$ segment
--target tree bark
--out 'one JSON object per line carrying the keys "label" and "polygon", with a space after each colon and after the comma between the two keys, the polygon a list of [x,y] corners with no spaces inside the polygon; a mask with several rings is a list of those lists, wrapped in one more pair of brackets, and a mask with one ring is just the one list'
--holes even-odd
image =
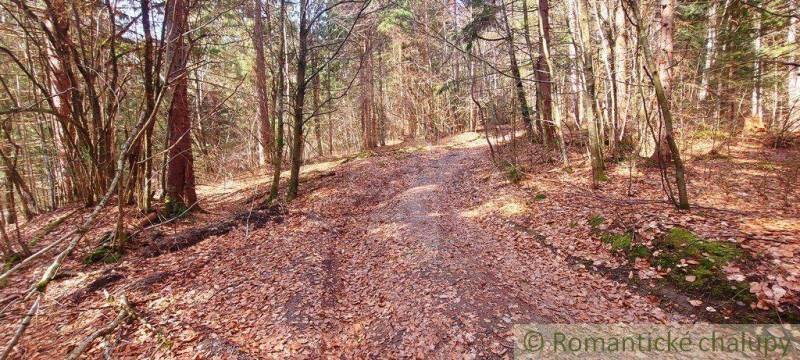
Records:
{"label": "tree bark", "polygon": [[286,99],[288,96],[288,61],[287,40],[286,23],[287,19],[286,4],[286,0],[280,0],[280,13],[279,17],[280,25],[280,47],[278,77],[278,86],[280,92],[278,96],[278,114],[275,127],[275,144],[273,154],[273,177],[270,190],[270,200],[276,199],[278,195],[283,158],[284,134],[284,125],[286,121]]}
{"label": "tree bark", "polygon": [[186,208],[195,204],[197,200],[195,189],[191,135],[191,118],[189,113],[188,92],[188,75],[186,67],[189,55],[185,35],[188,29],[188,3],[184,0],[168,1],[165,13],[165,31],[167,35],[168,82],[173,86],[173,96],[168,115],[169,157],[166,184],[166,213],[174,215],[184,212]]}
{"label": "tree bark", "polygon": [[582,47],[581,51],[582,55],[583,76],[586,92],[584,99],[585,116],[589,134],[589,149],[592,172],[592,185],[595,189],[599,186],[599,182],[605,179],[605,168],[603,155],[602,140],[600,136],[601,121],[602,117],[596,97],[596,93],[595,86],[596,82],[593,68],[592,49],[589,28],[589,7],[588,0],[576,0],[578,3],[577,10],[579,13],[579,27],[578,35],[581,40]]}
{"label": "tree bark", "polygon": [[299,28],[296,80],[296,89],[294,97],[294,104],[292,144],[290,176],[287,193],[287,201],[290,201],[297,197],[299,182],[299,173],[303,160],[303,153],[304,141],[303,134],[305,97],[307,85],[306,76],[308,57],[308,48],[309,34],[310,30],[307,23],[307,18],[308,4],[307,0],[300,0],[299,7]]}
{"label": "tree bark", "polygon": [[264,48],[264,42],[262,12],[262,0],[254,0],[254,27],[252,39],[256,57],[255,62],[255,81],[258,103],[256,117],[259,128],[258,157],[259,165],[264,166],[270,156],[270,150],[272,147],[272,140],[271,127],[269,117],[269,101],[266,74],[266,64]]}
{"label": "tree bark", "polygon": [[502,5],[502,9],[506,31],[506,38],[508,53],[510,60],[512,75],[514,82],[516,96],[518,101],[523,122],[525,126],[530,141],[534,140],[533,124],[530,113],[530,109],[525,91],[524,86],[515,53],[514,42],[513,29],[509,20],[508,12],[505,3]]}
{"label": "tree bark", "polygon": [[637,0],[627,0],[632,13],[632,18],[636,23],[638,41],[646,68],[652,74],[651,79],[655,89],[656,96],[663,119],[666,140],[675,169],[676,183],[679,195],[679,201],[677,207],[681,209],[689,209],[688,195],[685,178],[685,171],[678,147],[673,134],[673,121],[668,94],[662,83],[661,68],[655,64],[647,42],[646,34],[644,30],[638,6]]}

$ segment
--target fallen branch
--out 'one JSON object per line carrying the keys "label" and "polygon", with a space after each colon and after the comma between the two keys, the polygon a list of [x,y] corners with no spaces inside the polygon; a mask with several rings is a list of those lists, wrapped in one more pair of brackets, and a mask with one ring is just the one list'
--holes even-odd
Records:
{"label": "fallen branch", "polygon": [[68,219],[78,212],[79,209],[75,209],[66,214],[59,217],[50,222],[40,229],[28,243],[29,246],[33,246],[40,242],[43,238]]}
{"label": "fallen branch", "polygon": [[[143,116],[138,122],[126,140],[116,158],[115,174],[104,195],[94,208],[92,212],[82,225],[62,237],[38,252],[28,257],[16,266],[0,276],[0,282],[5,280],[15,271],[19,270],[24,263],[28,263],[51,248],[71,237],[72,239],[66,248],[59,253],[36,284],[30,289],[25,299],[36,293],[38,297],[18,328],[15,336],[4,351],[0,360],[4,360],[22,336],[29,325],[33,316],[38,310],[39,304],[49,283],[55,276],[63,261],[74,249],[87,232],[94,224],[100,213],[115,192],[124,172],[127,157],[132,145],[139,137],[143,133],[144,125],[150,122],[154,117],[155,111],[147,116]],[[160,95],[158,101],[160,102]]]}
{"label": "fallen branch", "polygon": [[119,310],[119,313],[113,321],[104,327],[97,330],[88,336],[67,356],[66,360],[75,360],[98,338],[110,334],[130,316],[127,310]]}
{"label": "fallen branch", "polygon": [[24,318],[22,320],[13,338],[9,342],[3,352],[0,356],[0,360],[4,360],[8,358],[9,355],[20,339],[30,324],[33,316],[38,312],[38,310],[42,296],[41,293],[36,299]]}

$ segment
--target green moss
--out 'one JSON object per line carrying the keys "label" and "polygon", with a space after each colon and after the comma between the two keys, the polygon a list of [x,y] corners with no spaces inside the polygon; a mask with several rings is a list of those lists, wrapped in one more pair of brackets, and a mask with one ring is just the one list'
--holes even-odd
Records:
{"label": "green moss", "polygon": [[774,171],[780,169],[779,165],[774,163],[765,161],[762,161],[755,164],[755,168],[759,170],[766,171]]}
{"label": "green moss", "polygon": [[674,227],[664,236],[655,243],[660,252],[651,262],[663,269],[672,269],[666,278],[677,285],[693,291],[697,291],[716,299],[741,301],[747,303],[752,302],[753,298],[746,283],[729,281],[722,270],[728,263],[741,259],[744,255],[741,249],[732,244],[701,239],[690,231],[680,227]]}
{"label": "green moss", "polygon": [[742,256],[742,251],[732,244],[720,242],[703,240],[699,238],[688,230],[680,227],[674,227],[658,242],[657,246],[679,251],[683,256],[695,258],[703,263],[709,262],[708,266],[720,266],[725,264],[730,261]]}
{"label": "green moss", "polygon": [[540,193],[536,195],[535,194],[534,200],[537,201],[543,201],[546,197],[546,195],[544,194]]}
{"label": "green moss", "polygon": [[97,263],[103,263],[108,264],[118,262],[122,257],[122,253],[116,250],[112,247],[107,245],[102,245],[94,250],[92,253],[83,258],[83,264],[89,265]]}
{"label": "green moss", "polygon": [[[22,260],[22,256],[16,253],[12,253],[11,255],[4,257],[3,262],[3,273],[9,270],[15,265]],[[0,281],[0,288],[5,287],[8,282],[7,278]]]}
{"label": "green moss", "polygon": [[180,200],[167,197],[162,214],[165,218],[170,219],[181,216],[187,213],[188,209],[186,205]]}
{"label": "green moss", "polygon": [[376,154],[373,152],[368,150],[364,150],[364,151],[359,152],[356,157],[360,159],[362,159],[374,156]]}
{"label": "green moss", "polygon": [[524,173],[520,170],[518,166],[509,162],[505,161],[501,164],[504,171],[507,179],[512,183],[516,184],[524,178]]}
{"label": "green moss", "polygon": [[627,233],[623,234],[617,234],[605,233],[601,235],[601,240],[606,243],[611,244],[612,250],[617,251],[621,250],[626,251],[630,249],[632,245],[632,238],[631,234]]}
{"label": "green moss", "polygon": [[589,218],[588,222],[591,227],[594,228],[598,227],[600,225],[605,222],[605,218],[600,215],[593,215]]}
{"label": "green moss", "polygon": [[628,254],[631,259],[636,258],[646,258],[650,257],[651,253],[650,249],[647,247],[643,245],[639,244],[632,247],[631,248]]}
{"label": "green moss", "polygon": [[16,264],[23,259],[21,255],[16,253],[12,253],[12,254],[4,258],[4,267],[3,265],[4,271],[6,271],[10,269]]}
{"label": "green moss", "polygon": [[727,138],[727,134],[723,132],[718,130],[708,129],[703,129],[694,132],[694,137],[700,139],[706,139],[710,140],[713,139],[718,140],[722,140]]}

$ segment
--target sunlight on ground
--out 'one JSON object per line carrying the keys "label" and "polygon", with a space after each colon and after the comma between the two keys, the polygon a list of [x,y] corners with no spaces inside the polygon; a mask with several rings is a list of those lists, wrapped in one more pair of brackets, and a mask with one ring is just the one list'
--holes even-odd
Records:
{"label": "sunlight on ground", "polygon": [[614,175],[627,177],[629,176],[636,177],[640,177],[644,175],[637,166],[633,166],[633,170],[631,174],[630,167],[631,169],[630,163],[625,163],[615,167],[612,173]]}
{"label": "sunlight on ground", "polygon": [[528,212],[531,209],[524,202],[511,196],[506,195],[499,198],[489,200],[471,209],[460,212],[459,215],[466,218],[473,218],[490,213],[498,213],[502,216],[507,217],[513,217],[522,215]]}
{"label": "sunlight on ground", "polygon": [[750,231],[761,232],[765,231],[776,232],[788,232],[798,234],[800,234],[800,219],[794,218],[785,218],[764,217],[760,218],[757,218],[742,224],[742,226]]}
{"label": "sunlight on ground", "polygon": [[[212,184],[197,186],[198,195],[205,197],[225,194],[241,190],[253,188],[265,188],[269,185],[272,178],[271,170],[265,169],[260,169],[259,174],[253,175],[249,174],[237,177],[231,176],[219,182]],[[321,162],[305,165],[301,167],[300,172],[301,178],[305,175],[330,171],[345,161],[345,159],[330,160],[332,161]],[[281,173],[281,179],[288,179],[290,170],[286,170]]]}
{"label": "sunlight on ground", "polygon": [[56,283],[48,286],[48,294],[54,298],[59,298],[68,296],[68,294],[83,286],[83,283],[88,282],[90,275],[100,273],[96,271],[87,273],[81,272],[76,273],[74,277],[68,278],[61,282]]}
{"label": "sunlight on ground", "polygon": [[473,132],[464,132],[466,133],[459,134],[446,139],[446,146],[454,148],[474,148],[484,146],[486,146],[486,142],[479,133]]}
{"label": "sunlight on ground", "polygon": [[421,193],[434,191],[434,190],[438,189],[438,186],[434,184],[430,184],[428,185],[422,185],[411,188],[410,188],[404,192],[405,195],[409,195]]}
{"label": "sunlight on ground", "polygon": [[82,332],[88,325],[94,323],[103,316],[103,309],[95,308],[91,308],[81,311],[80,311],[77,318],[62,325],[57,331],[63,336]]}

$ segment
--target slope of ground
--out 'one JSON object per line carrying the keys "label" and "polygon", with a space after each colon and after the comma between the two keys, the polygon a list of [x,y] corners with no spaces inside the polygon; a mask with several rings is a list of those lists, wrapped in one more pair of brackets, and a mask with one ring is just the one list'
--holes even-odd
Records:
{"label": "slope of ground", "polygon": [[[83,266],[77,253],[64,270],[66,276],[48,288],[47,299],[15,353],[22,358],[61,358],[83,338],[114,318],[117,309],[105,303],[103,293],[126,294],[148,325],[137,322],[125,325],[87,355],[98,358],[108,346],[118,358],[211,358],[428,357],[510,357],[512,324],[530,322],[614,323],[619,322],[689,322],[706,319],[702,311],[665,305],[663,300],[611,271],[621,265],[620,257],[593,234],[587,220],[597,214],[608,220],[599,226],[604,230],[636,224],[647,237],[671,225],[682,225],[708,237],[748,238],[738,232],[769,219],[781,219],[785,230],[757,233],[783,242],[751,240],[745,245],[781,253],[758,265],[759,279],[768,288],[781,284],[795,297],[796,262],[783,256],[797,226],[797,209],[760,206],[751,212],[711,209],[721,206],[701,197],[705,183],[692,184],[693,198],[706,207],[684,214],[659,201],[627,202],[625,174],[613,175],[602,193],[586,191],[584,170],[576,159],[571,174],[549,165],[531,167],[526,180],[515,187],[491,163],[484,140],[467,133],[439,146],[395,149],[318,170],[327,175],[304,182],[301,197],[284,211],[265,212],[248,199],[265,189],[265,178],[232,182],[202,203],[206,212],[143,232],[138,240],[142,246],[157,239],[219,224],[231,225],[225,232],[213,232],[192,247],[152,256],[133,251],[119,263]],[[0,292],[3,309],[0,342],[6,343],[26,309],[14,296],[42,270],[34,265]],[[660,199],[657,175],[646,172],[633,181],[638,198]]]}

